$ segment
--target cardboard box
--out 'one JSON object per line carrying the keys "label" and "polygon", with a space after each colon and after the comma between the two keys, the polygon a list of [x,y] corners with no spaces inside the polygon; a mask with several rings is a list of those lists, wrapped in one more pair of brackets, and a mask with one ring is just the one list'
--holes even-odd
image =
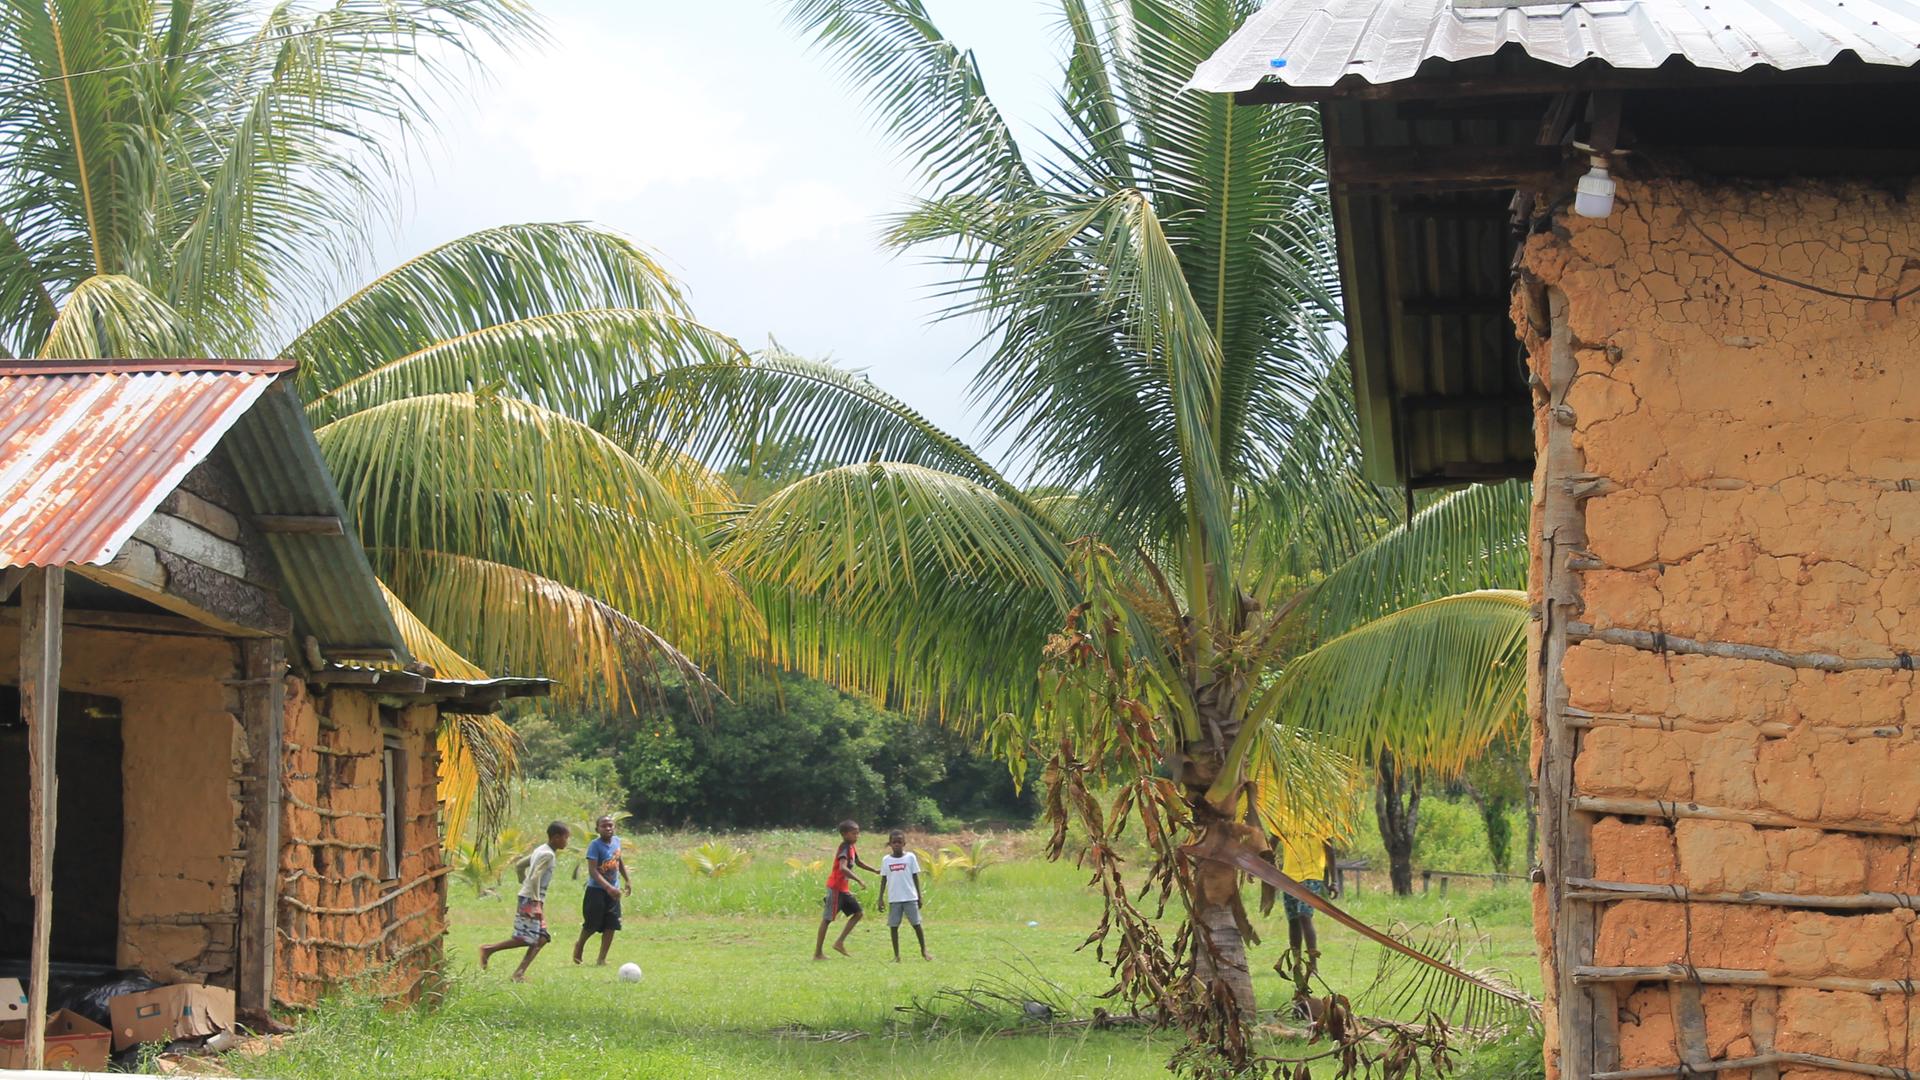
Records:
{"label": "cardboard box", "polygon": [[[44,1067],[49,1070],[67,1070],[85,1072],[105,1072],[109,1064],[112,1035],[107,1029],[71,1011],[61,1009],[49,1017],[46,1029]],[[0,1069],[23,1069],[27,1067],[26,1044],[26,1020],[0,1021]]]}
{"label": "cardboard box", "polygon": [[23,1020],[26,1015],[28,999],[25,986],[18,979],[0,979],[0,1022]]}
{"label": "cardboard box", "polygon": [[207,1037],[234,1026],[235,1000],[233,990],[194,984],[177,984],[137,993],[120,995],[108,999],[114,1050],[120,1050],[143,1043]]}

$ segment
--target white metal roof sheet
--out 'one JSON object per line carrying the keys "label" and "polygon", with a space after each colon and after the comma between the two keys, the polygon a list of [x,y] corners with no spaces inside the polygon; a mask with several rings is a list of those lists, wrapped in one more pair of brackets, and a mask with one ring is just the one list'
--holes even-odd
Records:
{"label": "white metal roof sheet", "polygon": [[1592,0],[1507,7],[1456,6],[1452,0],[1271,0],[1199,68],[1188,86],[1214,92],[1247,90],[1270,76],[1296,87],[1328,87],[1349,76],[1377,84],[1409,79],[1429,60],[1459,61],[1490,56],[1510,44],[1541,62],[1567,67],[1593,60],[1620,68],[1650,69],[1676,58],[1698,68],[1733,71],[1765,66],[1784,70],[1824,66],[1849,51],[1866,63],[1905,67],[1920,62],[1920,0]]}

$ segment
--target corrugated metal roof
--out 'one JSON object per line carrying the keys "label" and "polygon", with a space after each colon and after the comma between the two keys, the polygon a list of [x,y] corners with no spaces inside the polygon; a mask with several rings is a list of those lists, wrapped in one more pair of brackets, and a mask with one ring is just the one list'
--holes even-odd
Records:
{"label": "corrugated metal roof", "polygon": [[195,465],[222,443],[254,514],[332,516],[349,523],[344,535],[266,534],[299,635],[314,635],[323,651],[390,650],[399,661],[411,659],[297,399],[279,376],[294,369],[289,361],[25,361],[0,363],[0,566],[105,565]]}
{"label": "corrugated metal roof", "polygon": [[1624,69],[1651,69],[1675,59],[1698,68],[1737,72],[1761,66],[1785,70],[1829,65],[1846,52],[1869,64],[1909,67],[1920,61],[1920,1],[1888,0],[1612,0],[1505,7],[1455,7],[1451,0],[1272,0],[1199,67],[1189,87],[1218,92],[1247,90],[1270,76],[1297,87],[1329,87],[1349,76],[1374,84],[1411,79],[1428,60],[1459,61],[1488,57],[1511,45],[1539,61],[1568,68],[1591,60]]}
{"label": "corrugated metal roof", "polygon": [[100,565],[112,560],[133,532],[291,364],[284,362],[215,370],[155,365],[42,365],[22,361],[0,366],[0,566]]}
{"label": "corrugated metal roof", "polygon": [[331,476],[300,402],[287,383],[272,388],[242,417],[228,437],[229,458],[256,514],[330,516],[346,523],[345,535],[268,533],[265,539],[281,570],[286,600],[300,632],[315,636],[323,652],[389,649],[402,662],[412,659]]}

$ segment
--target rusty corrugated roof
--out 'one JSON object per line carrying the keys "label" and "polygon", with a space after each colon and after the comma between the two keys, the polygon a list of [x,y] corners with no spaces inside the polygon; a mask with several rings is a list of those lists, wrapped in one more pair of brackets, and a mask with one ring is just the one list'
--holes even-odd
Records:
{"label": "rusty corrugated roof", "polygon": [[[275,385],[295,364],[282,360],[64,361],[0,361],[0,566],[102,565],[110,562],[163,499],[222,441],[253,513],[348,518],[301,406],[286,384]],[[284,600],[293,611],[297,633],[314,635],[323,652],[385,650],[402,662],[410,658],[366,555],[350,526],[340,535],[270,534],[264,539],[279,568]]]}
{"label": "rusty corrugated roof", "polygon": [[1460,61],[1490,56],[1511,45],[1537,60],[1567,68],[1592,61],[1626,69],[1651,69],[1675,59],[1697,68],[1737,72],[1755,68],[1794,69],[1827,66],[1849,52],[1868,64],[1908,67],[1920,61],[1920,1],[1890,0],[1614,0],[1484,7],[1453,4],[1452,0],[1274,0],[1256,14],[1197,70],[1190,87],[1217,92],[1248,90],[1269,76],[1295,87],[1330,87],[1349,76],[1375,85],[1412,78],[1427,61]]}
{"label": "rusty corrugated roof", "polygon": [[136,529],[292,363],[283,361],[19,362],[0,363],[0,566],[103,565],[112,559]]}

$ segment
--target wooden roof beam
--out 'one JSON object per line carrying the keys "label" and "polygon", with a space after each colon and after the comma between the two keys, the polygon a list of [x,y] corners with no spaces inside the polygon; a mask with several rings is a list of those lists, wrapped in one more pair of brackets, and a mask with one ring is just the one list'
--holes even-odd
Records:
{"label": "wooden roof beam", "polygon": [[292,633],[291,615],[278,598],[262,588],[212,568],[178,552],[161,549],[141,539],[130,539],[112,561],[101,567],[77,566],[72,569],[86,578],[151,603],[232,637],[285,637]]}
{"label": "wooden roof beam", "polygon": [[1485,190],[1531,189],[1545,187],[1558,178],[1568,159],[1559,147],[1521,146],[1340,147],[1329,147],[1329,176],[1335,185],[1350,188],[1381,188],[1396,191]]}

